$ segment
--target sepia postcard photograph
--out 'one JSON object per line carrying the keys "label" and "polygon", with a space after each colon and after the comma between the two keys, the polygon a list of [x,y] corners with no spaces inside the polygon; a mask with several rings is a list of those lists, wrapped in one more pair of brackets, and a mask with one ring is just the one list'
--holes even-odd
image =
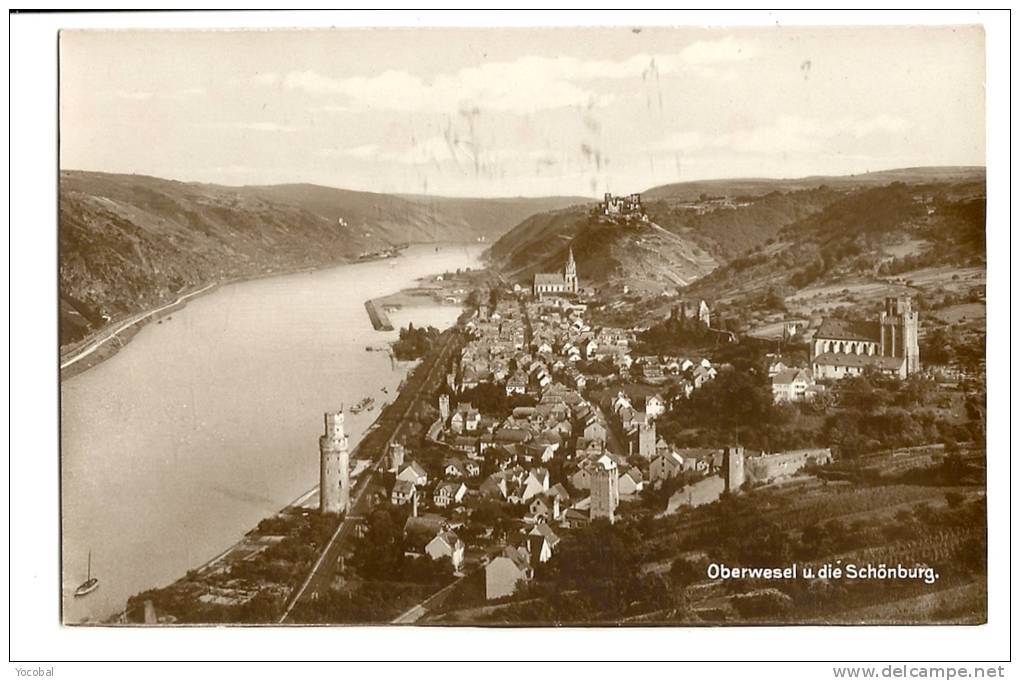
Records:
{"label": "sepia postcard photograph", "polygon": [[59,35],[58,293],[62,624],[95,626],[296,625],[723,627],[754,625],[978,625],[987,622],[985,33],[981,26],[545,27],[382,27],[243,30],[62,30]]}
{"label": "sepia postcard photograph", "polygon": [[591,681],[640,674],[651,679],[1004,678],[1012,661],[1010,13],[1002,10],[365,10],[10,11],[8,641],[11,678],[142,679],[389,677],[388,673],[514,681],[527,674],[563,674]]}

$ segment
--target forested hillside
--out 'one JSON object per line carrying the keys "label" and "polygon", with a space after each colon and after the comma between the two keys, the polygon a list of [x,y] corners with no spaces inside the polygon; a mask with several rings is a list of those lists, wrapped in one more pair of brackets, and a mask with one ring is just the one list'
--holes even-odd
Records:
{"label": "forested hillside", "polygon": [[181,293],[216,281],[342,262],[403,243],[440,241],[473,242],[492,240],[531,213],[576,202],[569,197],[488,200],[443,198],[402,197],[303,184],[253,187],[232,187],[174,181],[154,177],[74,171],[60,172],[59,217],[61,346],[71,343],[114,320],[172,301]]}

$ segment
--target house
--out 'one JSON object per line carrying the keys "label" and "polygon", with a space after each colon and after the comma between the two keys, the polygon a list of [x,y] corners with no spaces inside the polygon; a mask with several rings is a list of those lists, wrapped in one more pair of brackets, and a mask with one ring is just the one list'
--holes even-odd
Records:
{"label": "house", "polygon": [[654,418],[665,413],[666,409],[665,401],[663,399],[660,395],[656,394],[647,397],[646,402],[645,411],[648,416]]}
{"label": "house", "polygon": [[619,476],[618,485],[619,494],[622,496],[627,495],[633,495],[638,493],[643,489],[644,479],[643,475],[640,469],[636,467],[631,467]]}
{"label": "house", "polygon": [[405,554],[419,555],[424,553],[426,545],[439,533],[448,529],[445,519],[438,514],[431,513],[421,516],[409,516],[405,522],[403,534],[404,538]]}
{"label": "house", "polygon": [[476,432],[479,428],[481,416],[479,411],[473,407],[471,403],[459,403],[455,412],[451,418],[450,427],[453,432],[459,434]]}
{"label": "house", "polygon": [[642,365],[641,370],[642,378],[644,382],[652,384],[660,384],[665,380],[665,376],[660,365],[657,363],[647,363]]}
{"label": "house", "polygon": [[692,379],[695,390],[701,387],[707,382],[715,378],[716,374],[716,369],[702,365],[697,365],[692,372]]}
{"label": "house", "polygon": [[490,464],[493,469],[505,470],[516,463],[517,459],[517,455],[515,451],[503,446],[493,446],[485,450],[485,459]]}
{"label": "house", "polygon": [[416,487],[412,482],[405,480],[397,479],[391,493],[391,503],[394,505],[403,505],[412,502],[416,493]]}
{"label": "house", "polygon": [[528,379],[526,374],[521,371],[516,371],[507,382],[505,389],[506,395],[522,395],[526,393],[528,384]]}
{"label": "house", "polygon": [[465,465],[457,461],[449,461],[444,468],[444,473],[447,478],[455,479],[470,477]]}
{"label": "house", "polygon": [[508,481],[508,489],[506,499],[507,502],[517,505],[525,503],[526,487],[523,481],[512,479]]}
{"label": "house", "polygon": [[531,440],[532,434],[530,430],[522,428],[499,428],[493,434],[493,443],[497,445],[510,446],[527,443]]}
{"label": "house", "polygon": [[589,514],[581,510],[570,508],[563,513],[561,521],[561,526],[568,529],[575,529],[584,527],[590,524]]}
{"label": "house", "polygon": [[806,369],[789,368],[778,371],[771,379],[773,400],[776,403],[801,401],[806,399],[809,387],[814,385],[815,381]]}
{"label": "house", "polygon": [[561,509],[564,509],[570,506],[572,500],[570,495],[565,486],[561,483],[557,483],[550,488],[548,495],[556,498],[559,503]]}
{"label": "house", "polygon": [[590,459],[586,458],[580,462],[577,470],[569,478],[571,486],[577,490],[588,490],[590,486],[591,473],[590,468]]}
{"label": "house", "polygon": [[485,497],[502,501],[507,498],[509,491],[509,484],[508,477],[501,471],[490,475],[479,487],[479,493]]}
{"label": "house", "polygon": [[522,501],[526,502],[535,496],[549,490],[550,482],[550,478],[549,471],[543,467],[538,467],[530,470],[524,481],[524,493],[522,497]]}
{"label": "house", "polygon": [[470,456],[473,456],[478,453],[480,438],[474,436],[462,435],[458,435],[447,439],[447,444],[454,449]]}
{"label": "house", "polygon": [[531,500],[528,513],[525,515],[524,520],[530,523],[536,523],[547,522],[551,520],[559,520],[561,513],[560,499],[557,495],[547,494],[538,494]]}
{"label": "house", "polygon": [[560,539],[546,522],[541,522],[534,527],[528,534],[526,539],[529,553],[534,563],[543,563],[547,561],[552,557],[554,549],[560,543]]}
{"label": "house", "polygon": [[502,553],[491,560],[485,567],[486,600],[491,600],[509,596],[515,593],[520,582],[530,580],[533,575],[529,554],[525,550],[515,547],[507,547]]}
{"label": "house", "polygon": [[454,503],[460,503],[463,499],[467,491],[466,485],[462,482],[441,482],[436,487],[433,493],[433,503],[438,507],[444,508]]}
{"label": "house", "polygon": [[480,424],[481,414],[476,408],[475,410],[469,402],[465,414],[464,430],[469,433],[472,433],[477,431]]}
{"label": "house", "polygon": [[423,486],[427,484],[428,480],[427,473],[421,465],[413,460],[405,465],[397,475],[397,479],[409,482],[417,486]]}
{"label": "house", "polygon": [[606,427],[603,423],[593,419],[584,429],[583,433],[584,437],[590,440],[606,441],[608,435]]}
{"label": "house", "polygon": [[434,560],[439,560],[443,558],[449,558],[455,571],[459,571],[464,562],[465,546],[464,542],[452,531],[442,531],[435,536],[425,547],[425,554]]}
{"label": "house", "polygon": [[674,477],[679,474],[684,470],[684,459],[673,451],[655,456],[649,467],[649,478],[653,483],[665,480]]}

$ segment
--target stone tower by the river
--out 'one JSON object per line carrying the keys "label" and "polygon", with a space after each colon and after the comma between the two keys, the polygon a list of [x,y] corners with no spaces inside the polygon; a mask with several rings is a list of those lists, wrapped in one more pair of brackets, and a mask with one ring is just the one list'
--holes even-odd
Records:
{"label": "stone tower by the river", "polygon": [[440,417],[445,425],[449,419],[450,415],[450,395],[444,392],[439,397],[439,409]]}
{"label": "stone tower by the river", "polygon": [[336,412],[328,412],[324,414],[325,432],[319,439],[320,457],[320,512],[327,514],[337,514],[349,511],[350,495],[348,438],[344,430],[344,415],[343,408]]}

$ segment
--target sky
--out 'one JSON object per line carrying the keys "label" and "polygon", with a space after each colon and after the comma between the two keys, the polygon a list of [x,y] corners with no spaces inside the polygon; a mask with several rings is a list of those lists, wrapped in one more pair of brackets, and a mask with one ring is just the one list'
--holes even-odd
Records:
{"label": "sky", "polygon": [[604,192],[629,193],[672,182],[729,177],[797,177],[929,165],[983,165],[985,161],[985,39],[980,27],[814,28],[617,28],[523,29],[342,29],[227,31],[62,31],[60,38],[60,168],[154,175],[178,180],[243,185],[307,182],[367,191],[458,196],[600,195]]}

